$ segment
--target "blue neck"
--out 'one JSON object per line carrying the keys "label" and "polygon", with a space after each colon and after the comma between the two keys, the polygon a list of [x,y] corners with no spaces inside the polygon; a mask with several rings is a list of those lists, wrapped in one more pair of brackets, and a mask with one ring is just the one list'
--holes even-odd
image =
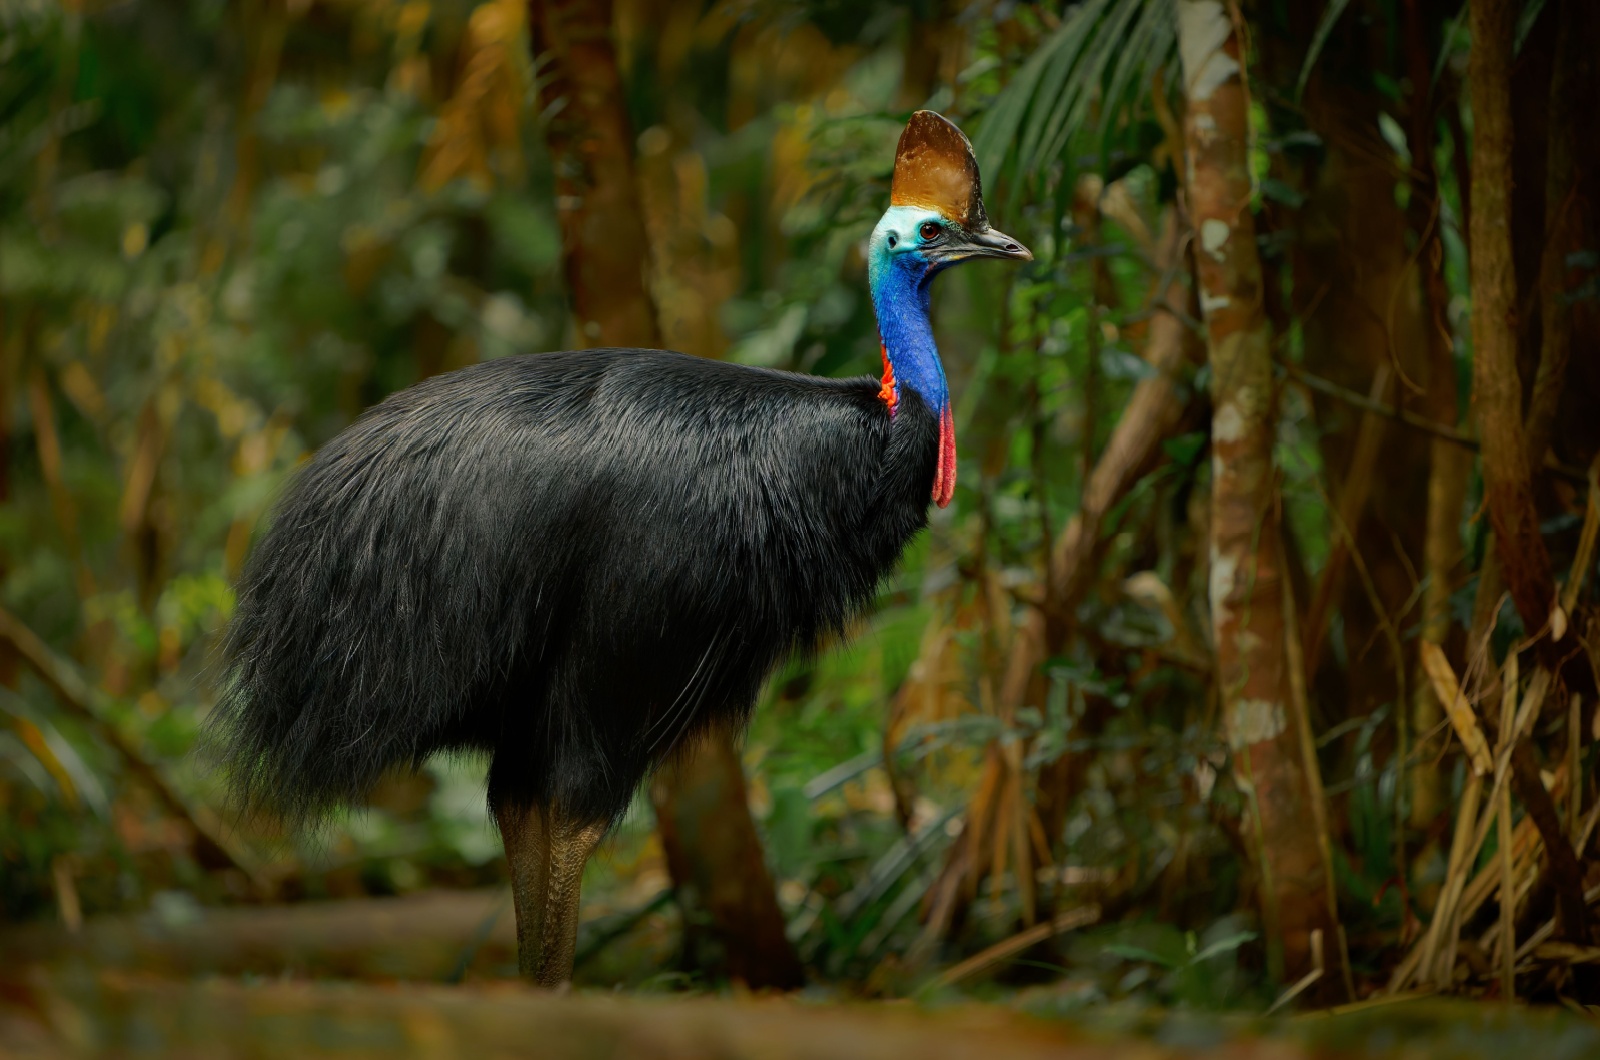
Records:
{"label": "blue neck", "polygon": [[949,404],[947,381],[936,347],[929,317],[929,290],[935,267],[915,253],[889,254],[880,252],[871,254],[869,261],[869,281],[880,334],[897,386],[914,390],[937,417]]}

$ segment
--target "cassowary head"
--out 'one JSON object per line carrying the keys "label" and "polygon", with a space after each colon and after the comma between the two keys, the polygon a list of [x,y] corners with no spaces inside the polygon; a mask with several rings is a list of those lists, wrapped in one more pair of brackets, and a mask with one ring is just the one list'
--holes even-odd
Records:
{"label": "cassowary head", "polygon": [[891,189],[891,205],[873,232],[871,247],[873,263],[923,267],[929,275],[955,263],[982,256],[1029,261],[1032,253],[1017,240],[991,227],[984,207],[978,164],[969,140],[953,123],[931,111],[915,111],[899,139]]}
{"label": "cassowary head", "polygon": [[956,477],[955,425],[945,373],[936,350],[928,314],[931,278],[952,264],[978,257],[1031,261],[1031,252],[1014,238],[990,227],[983,202],[977,160],[966,137],[944,117],[930,111],[914,112],[899,141],[891,189],[891,205],[874,230],[868,248],[868,277],[882,345],[884,376],[879,395],[894,416],[904,389],[914,391],[939,422],[938,456],[931,500],[941,508],[951,503]]}

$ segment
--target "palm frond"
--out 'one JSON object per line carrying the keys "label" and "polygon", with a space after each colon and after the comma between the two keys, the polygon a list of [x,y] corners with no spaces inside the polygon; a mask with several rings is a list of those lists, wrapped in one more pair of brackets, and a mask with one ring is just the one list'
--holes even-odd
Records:
{"label": "palm frond", "polygon": [[1348,5],[1349,0],[1330,0],[1315,30],[1298,78],[1294,97],[1298,99],[1302,97],[1312,69],[1334,26]]}
{"label": "palm frond", "polygon": [[1042,173],[1084,133],[1098,134],[1098,148],[1104,156],[1129,132],[1158,72],[1166,72],[1176,60],[1175,14],[1172,0],[1084,0],[1072,9],[999,94],[983,119],[974,145],[984,170],[1017,179]]}

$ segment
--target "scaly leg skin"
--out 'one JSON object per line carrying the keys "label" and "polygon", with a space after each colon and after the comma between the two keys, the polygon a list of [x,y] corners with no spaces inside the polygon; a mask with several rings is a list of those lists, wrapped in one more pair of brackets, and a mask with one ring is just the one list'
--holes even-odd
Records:
{"label": "scaly leg skin", "polygon": [[501,833],[511,876],[518,941],[519,972],[524,978],[533,980],[539,964],[546,912],[545,897],[549,878],[550,854],[544,808],[499,804],[494,807],[494,817]]}
{"label": "scaly leg skin", "polygon": [[504,805],[495,808],[511,872],[518,933],[519,970],[522,976],[540,987],[560,987],[570,979],[574,959],[582,873],[586,862],[605,832],[603,825],[571,821],[550,807],[516,807]]}
{"label": "scaly leg skin", "polygon": [[541,986],[554,986],[567,983],[572,976],[576,944],[582,876],[587,862],[605,833],[604,825],[563,820],[552,814],[549,831],[549,870],[540,959],[532,980]]}

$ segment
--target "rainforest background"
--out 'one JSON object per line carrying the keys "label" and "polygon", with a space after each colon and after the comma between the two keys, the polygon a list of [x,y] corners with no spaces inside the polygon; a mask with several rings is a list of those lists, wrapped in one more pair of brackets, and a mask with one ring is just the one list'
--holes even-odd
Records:
{"label": "rainforest background", "polygon": [[[516,971],[508,889],[475,758],[433,761],[311,837],[236,818],[196,741],[216,690],[210,665],[253,534],[296,465],[377,399],[431,374],[514,353],[620,343],[836,376],[880,370],[863,256],[906,116],[920,106],[945,112],[974,139],[993,221],[1035,251],[1026,268],[958,270],[936,284],[935,318],[957,408],[960,482],[850,641],[773,679],[747,733],[714,740],[660,774],[587,873],[577,985],[674,995],[801,987],[823,999],[972,1000],[1059,1017],[1364,1007],[1434,993],[1585,1008],[1600,1003],[1595,542],[1600,516],[1600,171],[1600,12],[1584,0],[1084,0],[1072,4],[979,0],[593,0],[4,0],[0,5],[0,963],[12,1032],[46,1049],[67,1024],[102,1044],[132,1031],[221,1042],[261,1013],[384,1012],[396,994],[317,993],[330,979],[451,984],[448,1033],[492,1035],[500,1023],[462,1015]],[[737,1005],[693,1009],[710,1022],[748,1018]]]}

